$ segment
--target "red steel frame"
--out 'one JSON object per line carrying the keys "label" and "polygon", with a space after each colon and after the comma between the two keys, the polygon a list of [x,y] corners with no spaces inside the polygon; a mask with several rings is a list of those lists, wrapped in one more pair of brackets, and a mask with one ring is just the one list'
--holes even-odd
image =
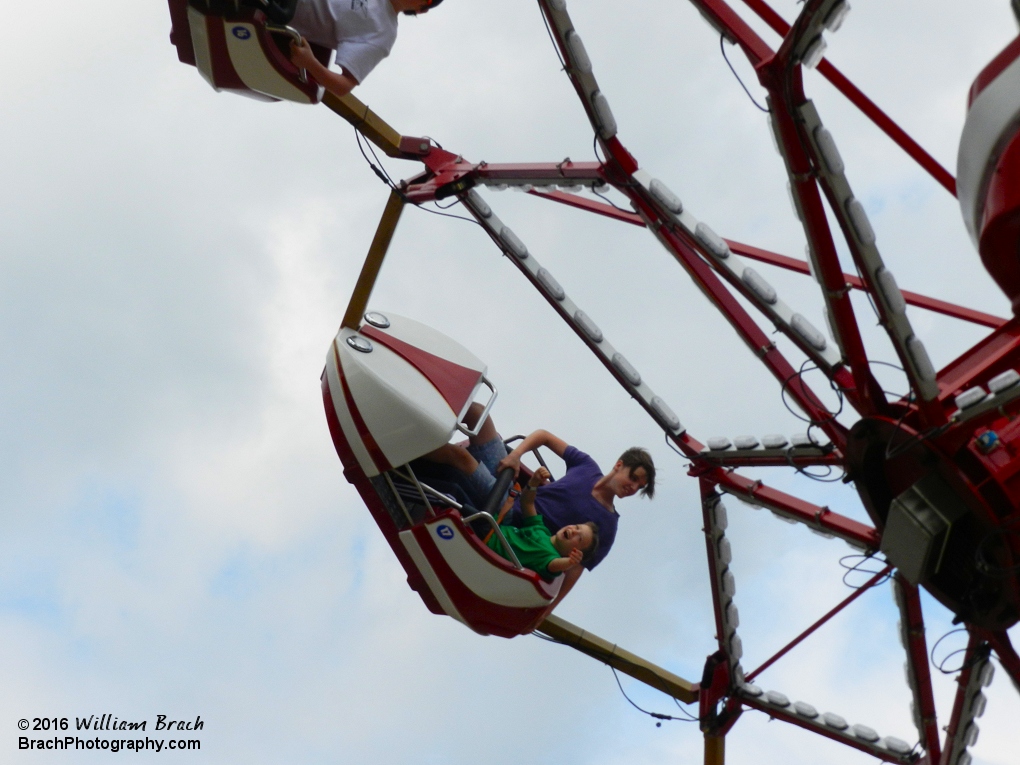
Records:
{"label": "red steel frame", "polygon": [[[417,205],[455,195],[466,203],[468,190],[477,183],[531,185],[530,194],[629,224],[650,228],[805,414],[831,441],[832,451],[792,462],[706,454],[703,444],[682,430],[666,435],[691,463],[690,474],[699,479],[704,499],[723,491],[875,553],[882,537],[878,519],[870,526],[771,488],[736,472],[736,467],[845,465],[849,435],[733,292],[749,297],[747,286],[706,257],[703,245],[669,218],[644,187],[632,180],[639,165],[615,134],[608,138],[597,132],[605,162],[474,164],[451,152],[424,143],[414,157],[425,165],[425,172],[399,185],[405,200]],[[923,436],[934,431],[930,444],[955,444],[952,399],[957,393],[1020,358],[1020,323],[905,291],[906,303],[992,329],[992,333],[937,375],[937,394],[924,396],[918,371],[904,360],[904,367],[916,396],[890,402],[873,375],[849,295],[852,288],[876,295],[879,287],[865,265],[864,254],[842,226],[861,277],[842,271],[824,203],[834,204],[834,192],[816,170],[818,159],[810,153],[800,110],[806,102],[798,55],[810,30],[817,30],[820,13],[831,11],[835,0],[806,0],[794,25],[788,24],[762,0],[742,0],[784,39],[775,51],[723,0],[691,0],[704,17],[747,55],[769,97],[771,111],[822,286],[840,340],[844,362],[829,371],[829,378],[863,418],[887,418]],[[896,574],[902,600],[907,658],[916,681],[925,762],[936,765],[948,749],[940,743],[919,591]],[[727,687],[703,698],[702,712],[718,702],[726,711],[705,729],[707,736],[724,736],[746,706],[758,710],[893,762],[912,762],[915,758],[887,753],[832,733],[740,691],[740,679],[730,676]],[[955,179],[831,64],[823,60],[817,69],[941,185],[955,195]],[[972,654],[980,644],[990,646],[1013,681],[1020,685],[1020,661],[1004,629],[990,632],[969,624]],[[568,192],[543,190],[542,184],[608,183],[631,202],[633,213]],[[746,678],[752,680],[889,574],[889,565]],[[732,253],[805,274],[808,263],[727,239]],[[509,258],[598,356],[596,345],[520,259]],[[563,60],[570,62],[571,52],[562,29],[556,28],[550,0],[538,0]],[[597,114],[577,72],[567,64],[566,70],[598,132]],[[721,656],[725,656],[723,601],[714,578],[712,586]],[[946,740],[955,735],[966,682],[966,667]],[[608,371],[629,391],[635,385],[608,360],[599,356]],[[654,419],[662,420],[648,401],[634,396]],[[715,571],[717,551],[708,543],[709,566]],[[790,337],[805,351],[800,338]]]}

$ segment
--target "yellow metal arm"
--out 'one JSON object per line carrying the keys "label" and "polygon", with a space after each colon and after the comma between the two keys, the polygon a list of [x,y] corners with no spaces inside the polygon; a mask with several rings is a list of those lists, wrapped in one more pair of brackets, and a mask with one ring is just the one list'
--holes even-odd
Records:
{"label": "yellow metal arm", "polygon": [[699,691],[697,686],[682,678],[568,622],[555,616],[549,616],[538,626],[537,631],[609,665],[630,676],[685,703],[693,703],[699,699]]}

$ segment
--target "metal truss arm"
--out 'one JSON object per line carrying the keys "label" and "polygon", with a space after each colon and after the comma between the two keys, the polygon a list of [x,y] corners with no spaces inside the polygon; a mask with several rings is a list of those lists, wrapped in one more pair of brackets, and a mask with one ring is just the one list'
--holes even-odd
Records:
{"label": "metal truss arm", "polygon": [[918,588],[910,583],[898,573],[893,580],[894,596],[900,612],[900,625],[901,641],[905,649],[907,658],[907,679],[913,699],[914,721],[919,737],[927,752],[929,764],[935,765],[939,762],[941,749],[936,709],[933,691],[922,609]]}
{"label": "metal truss arm", "polygon": [[698,685],[690,682],[609,642],[558,617],[550,615],[538,626],[537,631],[562,644],[584,653],[645,684],[685,703],[695,703],[699,696]]}

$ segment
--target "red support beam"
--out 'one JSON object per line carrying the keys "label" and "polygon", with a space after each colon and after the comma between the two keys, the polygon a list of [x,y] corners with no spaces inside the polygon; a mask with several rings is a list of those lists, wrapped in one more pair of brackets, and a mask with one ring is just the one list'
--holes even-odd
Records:
{"label": "red support beam", "polygon": [[726,491],[751,502],[775,509],[813,528],[833,534],[867,549],[877,550],[880,542],[880,536],[876,529],[823,507],[818,506],[765,485],[760,481],[753,481],[735,472],[714,468],[706,477]]}
{"label": "red support beam", "polygon": [[922,720],[924,731],[924,742],[930,763],[938,763],[940,759],[940,742],[936,708],[933,691],[922,609],[918,588],[912,585],[898,573],[896,579],[904,600],[903,607],[907,642],[906,651],[916,679],[919,695],[916,701],[919,705],[918,712]]}
{"label": "red support beam", "polygon": [[892,570],[892,566],[888,565],[852,594],[822,617],[754,671],[747,675],[747,683],[751,681],[789,652],[853,602],[880,581]]}
{"label": "red support beam", "polygon": [[[998,328],[1006,324],[1007,320],[1002,318],[909,291],[902,290],[905,301],[910,305],[994,329]],[[726,240],[730,245],[732,251],[745,257],[804,274],[810,274],[810,269],[807,262],[731,240]],[[860,277],[843,272],[843,277],[847,285],[857,290],[866,291],[866,287]]]}
{"label": "red support beam", "polygon": [[[955,178],[901,128],[883,111],[827,60],[823,59],[817,68],[818,72],[828,80],[939,183],[955,196],[956,192]],[[784,38],[792,27],[763,0],[742,0],[750,8],[778,34]]]}

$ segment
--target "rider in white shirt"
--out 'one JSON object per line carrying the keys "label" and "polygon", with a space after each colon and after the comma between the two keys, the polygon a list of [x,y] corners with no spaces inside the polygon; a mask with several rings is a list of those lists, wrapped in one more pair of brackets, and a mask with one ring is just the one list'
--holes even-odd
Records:
{"label": "rider in white shirt", "polygon": [[[290,25],[304,36],[300,45],[292,44],[292,62],[305,70],[330,93],[342,97],[363,81],[381,60],[389,55],[397,35],[399,14],[416,15],[425,13],[443,0],[300,0]],[[308,41],[336,50],[335,64],[343,71],[337,72],[321,64],[312,53]]]}

